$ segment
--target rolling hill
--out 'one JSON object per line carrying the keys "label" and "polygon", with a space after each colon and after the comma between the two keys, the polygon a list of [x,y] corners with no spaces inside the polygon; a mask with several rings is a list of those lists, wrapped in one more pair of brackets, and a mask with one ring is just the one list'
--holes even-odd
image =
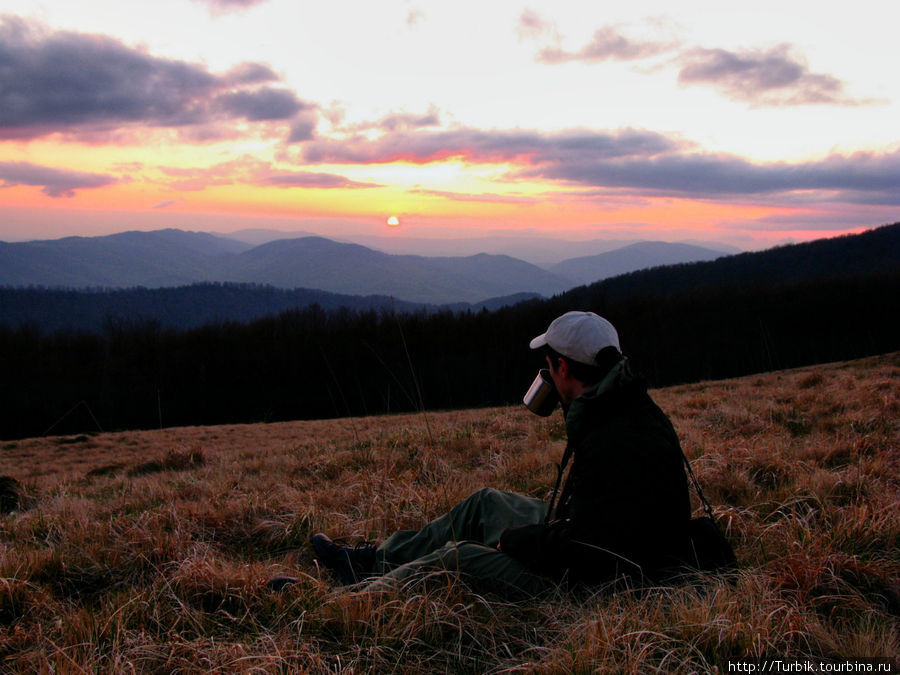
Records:
{"label": "rolling hill", "polygon": [[635,243],[613,251],[591,256],[571,258],[549,267],[550,271],[561,276],[586,284],[638,270],[667,265],[712,260],[728,255],[720,251],[694,245],[648,241]]}
{"label": "rolling hill", "polygon": [[70,237],[54,240],[8,243],[0,242],[0,285],[15,286],[93,287],[170,286],[205,280],[222,260],[248,248],[246,244],[212,235],[170,229],[151,232],[127,232],[99,237]]}
{"label": "rolling hill", "polygon": [[548,295],[566,290],[574,285],[572,281],[510,257],[484,254],[457,258],[432,258],[420,256],[386,254],[355,244],[345,244],[318,237],[307,237],[298,239],[275,241],[257,247],[233,257],[220,274],[224,281],[266,283],[285,288],[318,288],[337,293],[354,295],[369,294],[394,296],[411,302],[430,303],[476,302],[489,297],[508,295],[520,292],[531,292]]}
{"label": "rolling hill", "polygon": [[763,251],[750,252],[692,263],[682,263],[634,271],[594,283],[586,287],[567,291],[560,299],[581,301],[596,295],[621,298],[637,295],[664,297],[697,292],[722,291],[753,286],[772,287],[784,284],[808,284],[820,281],[880,275],[896,277],[900,269],[900,222],[875,228],[862,233],[781,246]]}
{"label": "rolling hill", "polygon": [[[640,241],[603,238],[573,240],[517,233],[502,235],[489,235],[440,239],[410,236],[392,236],[359,234],[333,237],[335,241],[358,244],[389,254],[432,256],[469,256],[481,253],[508,255],[537,265],[545,269],[569,258],[600,254],[624,248]],[[275,230],[256,229],[213,234],[260,246],[271,241],[321,235],[300,231],[288,232]],[[697,246],[727,254],[741,253],[742,249],[721,242],[686,240],[674,243]]]}

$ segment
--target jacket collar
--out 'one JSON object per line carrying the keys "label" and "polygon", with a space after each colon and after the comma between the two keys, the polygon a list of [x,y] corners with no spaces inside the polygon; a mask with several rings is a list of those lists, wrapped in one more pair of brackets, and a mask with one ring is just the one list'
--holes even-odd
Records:
{"label": "jacket collar", "polygon": [[566,421],[567,433],[570,443],[578,440],[584,430],[584,421],[590,411],[602,405],[603,400],[635,382],[637,378],[631,369],[627,358],[622,358],[607,374],[599,383],[587,390],[572,402],[566,413]]}

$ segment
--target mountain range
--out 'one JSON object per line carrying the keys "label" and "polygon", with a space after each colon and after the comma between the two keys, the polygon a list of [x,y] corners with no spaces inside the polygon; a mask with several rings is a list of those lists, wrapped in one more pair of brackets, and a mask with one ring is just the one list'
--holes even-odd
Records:
{"label": "mountain range", "polygon": [[[567,259],[610,252],[644,241],[633,239],[604,239],[572,240],[528,234],[493,234],[474,237],[446,238],[439,239],[408,236],[397,232],[395,236],[358,234],[331,238],[337,242],[359,244],[386,253],[404,255],[443,256],[468,256],[480,253],[508,255],[542,267],[546,269]],[[289,232],[267,229],[246,229],[227,233],[212,233],[256,246],[276,240],[300,238],[317,235],[302,231]],[[742,249],[721,242],[685,240],[678,243],[696,246],[725,254],[741,253]]]}
{"label": "mountain range", "polygon": [[414,303],[471,303],[522,293],[547,296],[625,272],[658,265],[718,258],[724,253],[697,246],[659,242],[641,242],[599,255],[564,260],[547,269],[507,255],[482,253],[455,257],[432,257],[384,253],[364,246],[312,236],[271,241],[258,245],[219,235],[170,229],[147,232],[133,231],[98,237],[69,237],[63,239],[0,244],[0,286],[74,288],[172,287],[204,282],[227,282],[263,284],[285,289],[306,288],[341,294],[390,296]]}

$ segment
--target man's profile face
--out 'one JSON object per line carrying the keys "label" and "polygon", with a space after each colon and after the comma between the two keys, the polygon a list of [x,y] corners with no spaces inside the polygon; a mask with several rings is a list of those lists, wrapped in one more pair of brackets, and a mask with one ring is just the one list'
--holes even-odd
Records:
{"label": "man's profile face", "polygon": [[545,356],[551,377],[563,403],[568,406],[571,402],[571,389],[570,385],[567,365],[564,359],[559,359],[555,364],[549,356]]}

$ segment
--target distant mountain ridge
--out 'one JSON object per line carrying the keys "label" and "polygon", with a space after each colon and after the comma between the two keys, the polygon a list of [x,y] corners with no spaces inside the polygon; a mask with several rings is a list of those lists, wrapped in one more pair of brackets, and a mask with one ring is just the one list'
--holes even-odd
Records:
{"label": "distant mountain ridge", "polygon": [[549,296],[615,273],[676,260],[680,262],[718,254],[691,246],[656,242],[635,244],[617,264],[615,251],[595,261],[567,261],[556,267],[565,271],[567,263],[576,273],[572,275],[549,270],[507,255],[482,253],[460,257],[387,254],[358,244],[344,243],[314,236],[272,241],[257,246],[219,235],[170,229],[147,232],[133,231],[99,237],[72,237],[56,240],[0,244],[0,286],[68,288],[155,288],[230,282],[269,285],[281,288],[315,289],[337,294],[364,296],[381,295],[421,304],[479,303],[488,298],[503,298],[520,293]]}
{"label": "distant mountain ridge", "polygon": [[[334,241],[359,244],[386,253],[398,255],[445,256],[465,257],[481,253],[507,255],[548,269],[558,263],[571,258],[604,253],[621,249],[632,244],[642,243],[642,240],[629,239],[625,240],[607,239],[569,240],[546,236],[497,234],[480,236],[443,239],[432,239],[410,236],[359,235],[332,237]],[[287,232],[275,230],[254,229],[213,234],[258,246],[276,240],[301,238],[311,236],[322,236],[302,231]],[[673,243],[693,245],[727,254],[741,253],[743,249],[720,242],[687,240]]]}
{"label": "distant mountain ridge", "polygon": [[900,222],[882,226],[857,234],[846,235],[797,244],[784,245],[763,251],[751,252],[704,261],[677,264],[633,271],[594,283],[584,288],[573,289],[559,296],[561,300],[579,298],[595,293],[612,294],[618,297],[641,295],[663,298],[689,292],[719,292],[751,286],[770,287],[787,284],[806,284],[829,280],[882,275],[889,277],[900,274]]}
{"label": "distant mountain ridge", "polygon": [[551,272],[586,284],[638,270],[673,264],[713,260],[728,255],[723,252],[693,245],[661,242],[638,242],[614,251],[591,256],[578,257],[563,261],[549,268]]}
{"label": "distant mountain ridge", "polygon": [[457,258],[436,258],[385,254],[357,244],[343,244],[317,236],[273,242],[259,246],[236,256],[222,276],[227,281],[266,283],[285,288],[318,288],[349,295],[389,295],[413,302],[430,303],[477,302],[486,298],[524,292],[533,292],[545,295],[561,292],[573,286],[570,280],[509,257],[483,254]]}
{"label": "distant mountain ridge", "polygon": [[169,229],[150,232],[127,232],[95,238],[72,237],[58,240],[0,244],[0,285],[87,288],[172,287],[204,282],[234,282],[266,284],[282,288],[316,289],[347,295],[385,295],[411,302],[430,303],[478,302],[484,299],[524,292],[548,295],[573,287],[573,282],[530,264],[504,256],[481,255],[462,258],[434,258],[390,255],[355,244],[346,244],[319,237],[279,240],[256,246],[214,235]]}
{"label": "distant mountain ridge", "polygon": [[122,287],[141,286],[154,287],[179,285],[202,280],[215,269],[218,261],[248,249],[246,244],[208,234],[169,229],[150,232],[132,231],[98,237],[71,237],[55,240],[10,243],[0,242],[0,285],[19,286],[36,285],[62,287]]}

